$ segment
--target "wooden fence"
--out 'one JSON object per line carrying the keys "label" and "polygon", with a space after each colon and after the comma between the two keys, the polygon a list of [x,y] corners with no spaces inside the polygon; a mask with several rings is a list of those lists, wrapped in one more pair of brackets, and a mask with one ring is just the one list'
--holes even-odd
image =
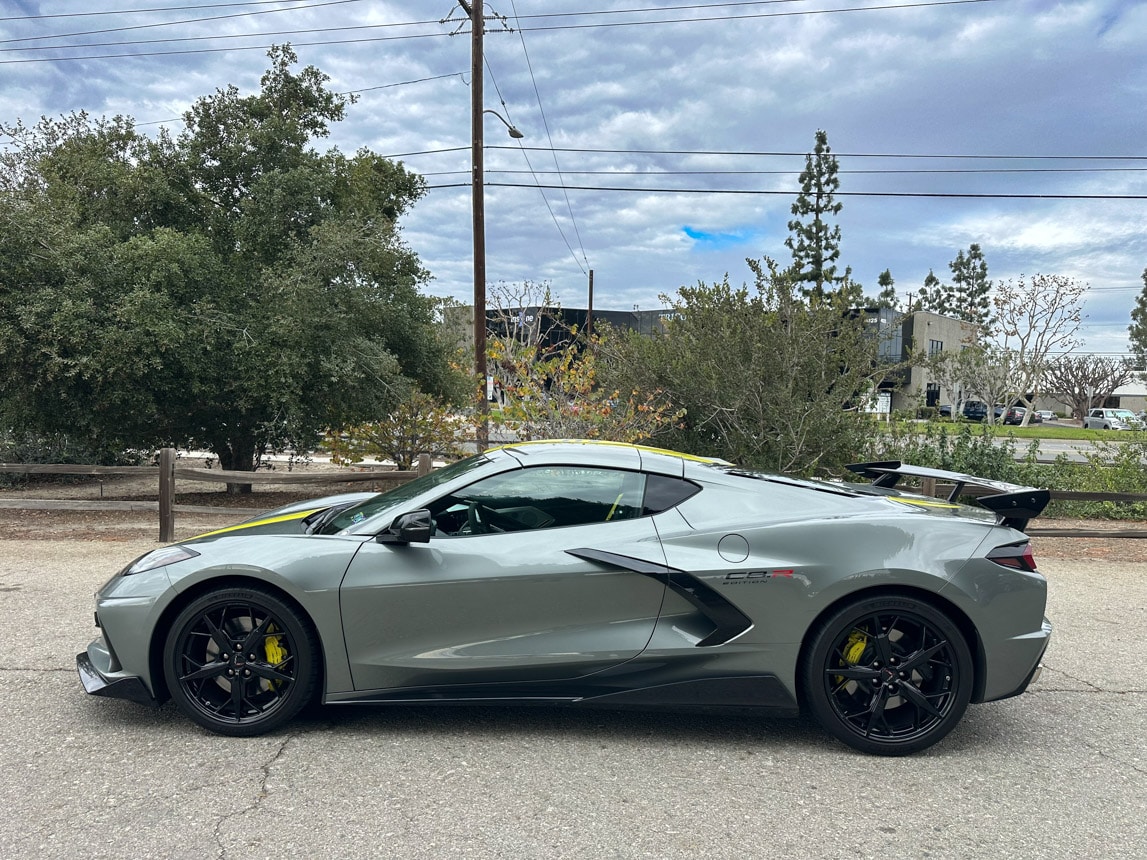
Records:
{"label": "wooden fence", "polygon": [[176,513],[216,514],[232,516],[254,512],[233,507],[188,506],[175,504],[175,480],[231,484],[314,485],[368,482],[394,484],[406,482],[431,471],[432,465],[430,455],[420,454],[416,470],[399,470],[383,468],[297,472],[263,472],[233,471],[179,466],[174,448],[161,449],[158,466],[95,466],[68,464],[18,464],[0,463],[0,472],[39,475],[70,475],[104,477],[155,477],[158,482],[158,502],[124,501],[103,501],[69,502],[58,500],[0,499],[0,507],[41,507],[53,509],[93,510],[159,510],[159,541],[166,543],[173,541]]}
{"label": "wooden fence", "polygon": [[[428,473],[432,467],[429,455],[420,455],[417,468],[409,471],[379,468],[309,472],[259,472],[233,471],[178,466],[175,449],[161,449],[158,466],[114,467],[63,464],[16,464],[0,463],[0,472],[48,475],[70,475],[108,477],[155,477],[159,484],[158,502],[132,501],[97,501],[75,502],[59,500],[0,499],[0,507],[87,510],[159,510],[159,541],[167,543],[174,540],[174,523],[176,513],[216,514],[232,516],[251,513],[250,509],[180,505],[174,504],[176,480],[233,484],[308,485],[364,482],[398,484]],[[1027,529],[1028,535],[1051,537],[1108,538],[1147,539],[1147,529],[1053,529],[1034,526]],[[1111,492],[1080,492],[1051,490],[1052,501],[1074,501],[1128,503],[1147,502],[1147,495]],[[923,494],[947,498],[953,487],[926,478],[920,490]],[[991,491],[965,488],[966,495],[984,494]]]}

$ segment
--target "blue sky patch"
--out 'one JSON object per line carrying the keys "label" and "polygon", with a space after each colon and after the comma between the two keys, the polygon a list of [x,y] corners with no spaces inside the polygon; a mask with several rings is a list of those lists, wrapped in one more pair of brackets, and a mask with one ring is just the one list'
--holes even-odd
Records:
{"label": "blue sky patch", "polygon": [[681,228],[687,236],[706,249],[722,249],[744,244],[754,241],[759,241],[761,235],[758,231],[748,228],[731,231],[709,232],[686,225]]}

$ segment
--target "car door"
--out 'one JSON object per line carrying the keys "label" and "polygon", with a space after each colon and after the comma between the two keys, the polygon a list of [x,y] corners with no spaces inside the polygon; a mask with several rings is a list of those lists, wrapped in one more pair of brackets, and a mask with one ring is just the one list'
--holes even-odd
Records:
{"label": "car door", "polygon": [[665,592],[664,578],[582,558],[569,552],[588,549],[663,566],[664,556],[650,517],[641,515],[645,475],[636,471],[543,465],[492,476],[434,501],[429,506],[437,531],[428,543],[401,545],[368,542],[354,557],[340,589],[345,638],[355,690],[533,682],[576,678],[606,669],[636,657],[649,643]]}

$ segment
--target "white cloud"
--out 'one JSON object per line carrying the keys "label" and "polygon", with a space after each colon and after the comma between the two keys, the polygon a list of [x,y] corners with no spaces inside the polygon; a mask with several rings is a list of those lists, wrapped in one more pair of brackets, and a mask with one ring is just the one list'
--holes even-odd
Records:
{"label": "white cloud", "polygon": [[[558,152],[562,176],[539,172],[537,182],[567,187],[539,193],[538,189],[490,187],[487,196],[488,265],[492,278],[549,278],[559,293],[583,297],[585,258],[594,269],[598,307],[656,306],[658,294],[698,280],[746,280],[745,255],[788,257],[782,243],[803,157],[655,154],[649,151],[805,152],[821,127],[841,159],[841,191],[1015,194],[1143,194],[1147,173],[861,173],[873,170],[1147,167],[1147,160],[1114,162],[1033,160],[858,158],[853,153],[948,155],[1137,155],[1147,134],[1147,5],[1104,0],[1051,4],[1039,0],[732,20],[729,16],[778,11],[774,6],[714,7],[680,14],[726,20],[541,31],[530,27],[670,18],[672,11],[547,19],[526,16],[585,11],[575,0],[496,0],[487,8],[522,15],[522,32],[489,33],[486,106],[504,113],[527,134],[525,146],[630,152]],[[228,47],[224,52],[70,62],[4,64],[0,122],[77,110],[133,114],[141,123],[176,118],[196,98],[232,83],[250,92],[267,62],[262,51],[239,46],[292,40],[301,59],[327,72],[336,91],[368,89],[325,145],[400,154],[461,147],[458,151],[404,156],[406,166],[427,174],[431,185],[462,184],[431,191],[407,218],[405,236],[436,276],[431,290],[464,298],[470,295],[469,38],[445,36],[453,26],[426,25],[104,49],[100,53]],[[842,261],[868,286],[888,267],[904,295],[917,288],[930,267],[943,277],[957,250],[982,243],[995,278],[1036,271],[1065,273],[1090,282],[1088,343],[1125,344],[1126,318],[1147,259],[1142,201],[1074,201],[844,196]],[[456,4],[374,0],[114,35],[99,40],[208,36],[436,20]],[[1,39],[155,22],[165,14],[139,12],[108,19],[0,21]],[[486,160],[491,182],[532,183],[525,162],[516,149],[489,149]],[[716,247],[687,238],[684,226],[715,234],[745,232],[760,247]],[[782,190],[784,196],[660,193],[655,188]],[[527,149],[535,171],[554,171],[553,155]],[[74,12],[74,2],[42,0],[39,14]],[[485,140],[492,147],[511,144],[490,117]],[[601,0],[595,10],[638,8],[621,0]],[[387,40],[308,46],[310,42],[383,37]],[[578,186],[622,186],[645,191],[589,191]],[[666,170],[758,172],[663,175]],[[166,18],[208,15],[187,10]]]}

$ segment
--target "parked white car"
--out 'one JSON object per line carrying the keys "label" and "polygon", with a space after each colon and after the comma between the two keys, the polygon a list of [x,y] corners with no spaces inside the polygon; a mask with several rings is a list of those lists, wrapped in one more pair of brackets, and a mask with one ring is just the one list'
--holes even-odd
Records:
{"label": "parked white car", "polygon": [[1119,409],[1097,408],[1090,411],[1083,421],[1083,429],[1129,430],[1135,430],[1142,429],[1143,425],[1135,414],[1127,409]]}

